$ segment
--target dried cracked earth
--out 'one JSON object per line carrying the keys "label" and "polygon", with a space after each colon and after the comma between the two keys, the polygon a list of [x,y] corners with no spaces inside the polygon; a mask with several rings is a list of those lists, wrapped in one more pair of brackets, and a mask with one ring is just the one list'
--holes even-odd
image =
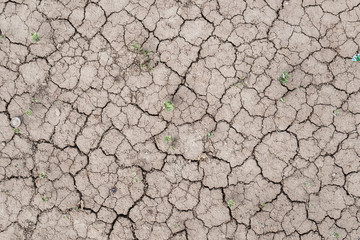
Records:
{"label": "dried cracked earth", "polygon": [[[350,60],[360,49],[360,4],[358,0],[237,0],[92,0],[41,0],[1,0],[0,7],[0,194],[0,239],[124,239],[154,240],[213,239],[255,240],[260,239],[358,239],[360,235],[360,64]],[[14,116],[21,116],[22,123],[17,132],[8,124]],[[284,70],[291,76],[287,84],[277,79]],[[168,99],[175,107],[174,111],[165,112],[164,103]],[[41,41],[33,41],[30,33],[38,33]],[[135,49],[136,44],[144,50],[152,50],[146,54]]]}

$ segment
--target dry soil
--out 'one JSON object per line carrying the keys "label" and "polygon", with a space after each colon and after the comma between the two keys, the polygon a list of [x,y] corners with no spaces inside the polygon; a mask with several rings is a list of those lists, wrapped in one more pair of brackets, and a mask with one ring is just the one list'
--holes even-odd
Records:
{"label": "dry soil", "polygon": [[[66,240],[75,239],[203,240],[284,239],[293,240],[344,239],[357,240],[360,236],[360,63],[350,60],[360,49],[360,0],[141,0],[0,0],[0,216],[0,239]],[[17,134],[9,124],[13,116],[20,116],[23,122]],[[287,84],[283,84],[277,79],[284,70],[291,76]],[[163,105],[167,99],[175,105],[174,111],[166,112]],[[30,33],[38,33],[40,40],[34,42]],[[133,44],[152,53],[136,50]]]}

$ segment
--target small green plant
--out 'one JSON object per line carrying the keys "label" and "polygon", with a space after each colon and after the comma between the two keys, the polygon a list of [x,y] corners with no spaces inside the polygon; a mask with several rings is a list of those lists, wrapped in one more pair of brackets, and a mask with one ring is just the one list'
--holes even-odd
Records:
{"label": "small green plant", "polygon": [[26,111],[26,115],[30,116],[32,113],[32,109],[31,111],[30,109]]}
{"label": "small green plant", "polygon": [[312,186],[311,185],[309,182],[305,182],[304,185],[306,185],[308,187]]}
{"label": "small green plant", "polygon": [[14,167],[17,168],[18,166],[18,164],[15,164]]}
{"label": "small green plant", "polygon": [[240,87],[246,84],[244,82],[244,77],[237,77],[238,79],[238,81],[231,85],[233,86]]}
{"label": "small green plant", "polygon": [[262,208],[263,208],[267,206],[267,205],[268,204],[264,203],[259,206]]}
{"label": "small green plant", "polygon": [[40,172],[40,178],[42,179],[46,177],[46,175],[43,171],[41,174]]}
{"label": "small green plant", "polygon": [[37,100],[34,96],[32,99],[32,103],[37,103]]}
{"label": "small green plant", "polygon": [[6,36],[3,34],[1,34],[0,37],[2,39]]}
{"label": "small green plant", "polygon": [[356,62],[359,61],[360,63],[360,52],[359,54],[355,54],[352,59],[352,61]]}
{"label": "small green plant", "polygon": [[133,180],[138,183],[139,181],[138,177],[136,177],[136,173],[133,173],[132,176]]}
{"label": "small green plant", "polygon": [[285,102],[285,101],[284,97],[281,97],[280,100],[281,102]]}
{"label": "small green plant", "polygon": [[175,139],[174,138],[170,136],[166,136],[164,139],[165,144],[166,143],[174,150]]}
{"label": "small green plant", "polygon": [[279,80],[281,84],[284,84],[288,83],[288,80],[290,77],[286,71],[283,71],[281,75],[279,76],[278,80]]}
{"label": "small green plant", "polygon": [[178,226],[176,223],[174,226],[174,228],[175,230]]}
{"label": "small green plant", "polygon": [[212,132],[208,132],[207,135],[208,138],[210,138],[214,135],[213,134]]}
{"label": "small green plant", "polygon": [[333,236],[337,238],[340,236],[339,233],[335,232],[333,232],[332,235]]}
{"label": "small green plant", "polygon": [[339,115],[339,110],[335,109],[333,112],[334,117],[335,116]]}
{"label": "small green plant", "polygon": [[42,196],[42,201],[44,202],[48,201],[47,200],[46,196]]}
{"label": "small green plant", "polygon": [[131,45],[141,57],[140,62],[140,66],[146,68],[148,70],[154,70],[153,64],[151,62],[151,58],[150,54],[153,52],[150,50],[146,50],[142,48],[136,43],[135,43]]}
{"label": "small green plant", "polygon": [[175,107],[174,106],[169,100],[166,100],[164,103],[164,107],[166,111],[166,112],[170,112],[174,110]]}
{"label": "small green plant", "polygon": [[315,205],[312,203],[310,203],[310,207],[313,207]]}
{"label": "small green plant", "polygon": [[14,128],[14,132],[15,134],[19,133],[19,129],[18,128]]}
{"label": "small green plant", "polygon": [[76,211],[80,208],[77,206],[73,207],[74,210]]}
{"label": "small green plant", "polygon": [[39,34],[37,33],[31,33],[31,37],[33,42],[39,42],[40,40]]}
{"label": "small green plant", "polygon": [[230,208],[236,203],[231,199],[227,201],[228,207]]}

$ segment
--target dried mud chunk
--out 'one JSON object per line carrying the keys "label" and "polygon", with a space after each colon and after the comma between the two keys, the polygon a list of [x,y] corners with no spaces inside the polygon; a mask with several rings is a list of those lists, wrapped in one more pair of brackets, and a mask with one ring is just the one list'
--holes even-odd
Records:
{"label": "dried mud chunk", "polygon": [[300,234],[303,234],[309,232],[310,230],[315,231],[317,230],[316,225],[315,223],[307,219],[306,216],[307,213],[305,204],[294,204],[292,210],[287,213],[282,222],[282,225],[286,235],[290,235],[290,234],[295,232],[295,231]]}
{"label": "dried mud chunk", "polygon": [[127,218],[119,217],[116,221],[114,225],[113,229],[110,235],[110,240],[133,240],[134,238],[133,234],[131,230],[132,226],[131,222]]}
{"label": "dried mud chunk", "polygon": [[204,177],[203,181],[202,181],[204,185],[210,188],[215,188],[226,187],[228,184],[228,175],[230,172],[230,167],[228,163],[211,158],[205,161],[201,161],[199,166],[204,172]]}
{"label": "dried mud chunk", "polygon": [[279,222],[274,221],[273,219],[269,217],[269,213],[267,212],[260,212],[255,215],[255,216],[251,218],[251,229],[255,231],[255,233],[260,235],[272,232],[278,232],[282,230],[281,223]]}
{"label": "dried mud chunk", "polygon": [[0,228],[1,229],[0,236],[1,239],[26,239],[26,234],[19,224],[15,223],[13,223],[5,229],[6,228]]}
{"label": "dried mud chunk", "polygon": [[135,235],[137,239],[142,240],[167,240],[171,237],[171,232],[167,225],[164,223],[158,223],[156,222],[152,224],[147,223],[137,224],[136,223],[135,230]]}
{"label": "dried mud chunk", "polygon": [[0,202],[0,212],[2,217],[0,219],[0,229],[4,230],[11,225],[11,223],[16,221],[19,213],[22,211],[22,207],[29,205],[32,198],[34,194],[33,184],[29,178],[23,179],[19,179],[13,178],[9,180],[4,180],[0,182],[0,190],[1,188],[0,197],[1,195]]}
{"label": "dried mud chunk", "polygon": [[200,190],[200,201],[198,205],[195,210],[198,218],[204,222],[205,226],[210,227],[217,226],[221,224],[230,220],[229,213],[223,202],[222,194],[220,190],[210,190],[206,188]]}
{"label": "dried mud chunk", "polygon": [[167,224],[173,233],[176,233],[181,232],[185,230],[185,221],[189,220],[194,218],[193,215],[192,211],[180,211],[176,209],[173,209],[173,212],[171,216],[167,221]]}
{"label": "dried mud chunk", "polygon": [[359,171],[360,166],[359,157],[360,149],[359,138],[350,135],[348,139],[347,139],[342,143],[340,148],[336,154],[334,155],[335,159],[335,163],[342,168],[345,174],[347,174],[354,171]]}
{"label": "dried mud chunk", "polygon": [[188,239],[190,240],[207,239],[208,228],[205,227],[202,221],[201,221],[197,219],[192,219],[187,221],[186,220],[185,224],[187,231],[188,235]]}
{"label": "dried mud chunk", "polygon": [[213,31],[213,26],[203,19],[197,19],[195,20],[189,20],[184,23],[181,28],[180,35],[182,37],[187,41],[191,43],[192,44],[199,46],[202,42],[208,38]]}
{"label": "dried mud chunk", "polygon": [[85,125],[81,132],[78,136],[75,142],[76,144],[83,153],[89,153],[91,149],[95,148],[98,144],[103,134],[109,127],[110,123],[104,124],[102,121],[101,116],[98,111],[95,111],[88,119],[88,120]]}
{"label": "dried mud chunk", "polygon": [[[106,184],[104,191],[107,193],[102,195],[107,198],[103,205],[115,210],[117,214],[127,214],[129,210],[134,204],[138,200],[140,199],[144,192],[144,188],[143,177],[142,172],[138,168],[132,167],[134,168],[119,169],[117,172],[117,177],[113,178]],[[101,190],[101,186],[97,189]],[[115,188],[115,192],[111,190]],[[99,182],[99,180],[96,181]]]}
{"label": "dried mud chunk", "polygon": [[250,224],[250,219],[259,209],[259,205],[273,201],[280,192],[280,185],[271,183],[263,179],[259,174],[252,182],[248,184],[244,184],[240,183],[235,185],[232,185],[225,189],[224,189],[226,201],[230,200],[234,200],[234,205],[230,208],[232,215],[237,221],[239,223]]}
{"label": "dried mud chunk", "polygon": [[345,178],[341,168],[335,164],[335,160],[333,157],[327,156],[325,157],[320,157],[316,159],[315,163],[319,170],[318,177],[322,184],[322,186],[330,185],[334,185],[343,186],[345,182]]}
{"label": "dried mud chunk", "polygon": [[[325,220],[318,224],[318,229],[319,233],[322,237],[322,239],[330,239],[331,236],[331,238],[344,239],[350,239],[348,238],[347,237],[347,232],[343,229],[340,228],[335,225],[335,221],[334,220],[329,218],[330,217],[326,217]],[[358,237],[359,236],[355,237],[358,238]]]}
{"label": "dried mud chunk", "polygon": [[203,60],[199,60],[198,62],[194,63],[188,71],[187,75],[186,76],[186,82],[189,86],[192,89],[198,94],[202,95],[206,95],[208,91],[208,87],[211,77],[211,72],[205,65],[205,61]]}
{"label": "dried mud chunk", "polygon": [[146,175],[146,182],[148,183],[148,187],[146,191],[146,193],[149,197],[154,198],[159,197],[163,197],[167,196],[170,192],[172,187],[170,182],[167,180],[166,175],[162,172],[156,171],[150,173]]}
{"label": "dried mud chunk", "polygon": [[308,200],[310,194],[318,192],[320,188],[320,182],[318,179],[317,174],[318,170],[314,163],[307,165],[307,167],[300,170],[296,170],[295,173],[283,180],[283,187],[284,191],[288,196],[291,200],[296,201],[304,202]]}
{"label": "dried mud chunk", "polygon": [[94,4],[90,4],[86,6],[85,11],[85,17],[81,26],[76,29],[82,34],[88,38],[92,38],[100,29],[102,25],[106,22],[105,14],[101,7],[98,6]]}
{"label": "dried mud chunk", "polygon": [[156,23],[156,28],[154,34],[155,36],[161,40],[167,39],[171,39],[177,36],[181,26],[183,23],[183,21],[181,17],[177,15],[173,16],[169,17],[171,18],[165,19],[159,19],[161,20]]}
{"label": "dried mud chunk", "polygon": [[360,197],[360,187],[359,189],[360,181],[360,172],[354,172],[356,173],[351,173],[346,176],[346,180],[345,189],[352,195],[356,197]]}
{"label": "dried mud chunk", "polygon": [[199,198],[199,193],[201,186],[202,185],[198,182],[196,183],[192,183],[188,181],[182,181],[178,186],[173,188],[169,196],[169,202],[173,204],[178,209],[182,211],[186,210],[190,210],[194,208],[198,203],[199,201],[198,196]]}
{"label": "dried mud chunk", "polygon": [[261,173],[261,170],[257,165],[256,161],[253,159],[248,159],[240,166],[234,167],[229,175],[228,180],[229,178],[229,184],[231,185],[239,183],[248,183],[252,182],[255,178],[255,177]]}
{"label": "dried mud chunk", "polygon": [[235,222],[234,220],[226,224],[222,224],[221,226],[211,228],[209,231],[208,235],[208,239],[211,240],[219,240],[234,239],[234,234],[237,228],[236,220]]}
{"label": "dried mud chunk", "polygon": [[311,194],[310,199],[310,205],[308,209],[309,219],[314,220],[320,222],[327,216],[338,220],[341,216],[341,212],[346,206],[354,203],[353,199],[347,195],[345,190],[342,188],[334,186],[324,186],[318,194]]}
{"label": "dried mud chunk", "polygon": [[232,129],[230,125],[224,122],[220,122],[217,126],[217,128],[213,135],[211,139],[210,149],[213,153],[217,157],[226,161],[229,162],[232,167],[237,166],[242,164],[244,160],[251,156],[253,149],[259,140],[251,137],[245,139],[242,135],[238,133],[233,129]]}
{"label": "dried mud chunk", "polygon": [[197,53],[200,48],[193,46],[185,41],[183,38],[176,38],[173,40],[169,40],[160,42],[159,47],[160,57],[161,61],[166,62],[169,67],[175,70],[178,74],[183,76],[188,69],[191,63],[195,61],[197,57]]}
{"label": "dried mud chunk", "polygon": [[290,160],[295,156],[297,149],[297,142],[295,137],[286,132],[276,132],[266,136],[263,140],[255,149],[255,157],[258,161],[259,166],[262,168],[263,175],[271,180],[279,183],[282,179],[283,170],[288,166]]}
{"label": "dried mud chunk", "polygon": [[334,126],[329,125],[331,126],[327,127],[322,127],[316,131],[313,135],[313,136],[316,140],[318,148],[319,147],[325,152],[327,153],[334,154],[338,151],[338,146],[346,137],[347,136],[343,133],[336,132]]}

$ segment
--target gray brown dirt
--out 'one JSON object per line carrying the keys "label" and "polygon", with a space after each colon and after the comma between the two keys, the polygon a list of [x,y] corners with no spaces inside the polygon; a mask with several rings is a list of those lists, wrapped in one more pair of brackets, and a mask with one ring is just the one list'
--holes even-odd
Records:
{"label": "gray brown dirt", "polygon": [[[334,239],[358,240],[360,236],[360,64],[350,60],[360,49],[360,0],[149,0],[0,0],[0,203],[0,240],[43,239],[203,240]],[[151,70],[141,66],[145,59],[131,45],[136,43],[150,53]],[[23,122],[16,134],[9,123],[13,116],[20,116]],[[281,84],[277,79],[284,70],[292,77],[287,84]],[[162,105],[169,99],[176,108],[167,113]],[[32,42],[31,33],[39,33],[40,41]],[[171,135],[169,142],[163,140]]]}

